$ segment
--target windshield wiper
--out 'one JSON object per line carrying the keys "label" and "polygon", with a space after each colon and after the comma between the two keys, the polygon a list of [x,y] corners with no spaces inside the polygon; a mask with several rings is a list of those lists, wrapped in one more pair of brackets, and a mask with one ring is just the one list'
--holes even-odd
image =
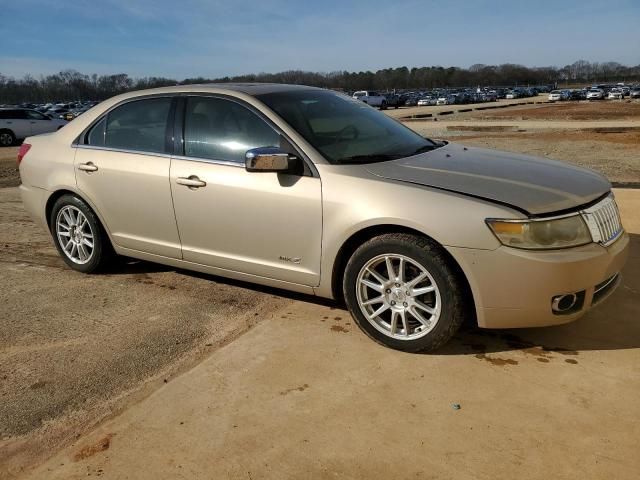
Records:
{"label": "windshield wiper", "polygon": [[431,145],[425,145],[417,149],[413,152],[406,156],[412,156],[427,152],[435,149],[440,147],[442,145],[433,144]]}

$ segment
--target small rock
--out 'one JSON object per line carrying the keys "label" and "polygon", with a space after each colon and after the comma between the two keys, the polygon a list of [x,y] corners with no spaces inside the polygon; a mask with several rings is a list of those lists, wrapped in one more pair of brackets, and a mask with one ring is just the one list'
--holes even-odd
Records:
{"label": "small rock", "polygon": [[454,410],[459,410],[461,409],[461,405],[457,403],[454,403],[451,405]]}

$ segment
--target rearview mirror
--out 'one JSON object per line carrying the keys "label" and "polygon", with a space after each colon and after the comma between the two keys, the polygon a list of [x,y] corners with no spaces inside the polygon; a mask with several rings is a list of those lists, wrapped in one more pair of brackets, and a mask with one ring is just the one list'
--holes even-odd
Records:
{"label": "rearview mirror", "polygon": [[247,171],[252,172],[287,172],[291,170],[293,162],[297,161],[297,157],[289,154],[276,147],[259,147],[247,151],[245,157],[245,166]]}

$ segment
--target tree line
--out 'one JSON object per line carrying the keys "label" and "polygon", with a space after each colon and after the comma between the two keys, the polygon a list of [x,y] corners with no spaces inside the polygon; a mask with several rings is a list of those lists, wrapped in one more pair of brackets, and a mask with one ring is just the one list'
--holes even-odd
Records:
{"label": "tree line", "polygon": [[161,77],[133,78],[126,74],[100,75],[87,75],[74,70],[67,70],[51,75],[36,77],[28,75],[18,79],[0,74],[0,104],[14,104],[26,102],[38,103],[51,101],[100,100],[128,91],[165,86],[218,82],[265,82],[299,84],[350,91],[372,89],[380,90],[403,89],[424,89],[472,86],[495,86],[567,84],[584,84],[614,82],[640,82],[640,66],[626,66],[616,62],[591,62],[580,60],[563,67],[528,67],[516,64],[491,65],[475,64],[468,68],[435,66],[387,68],[376,71],[356,72],[340,71],[325,73],[294,70],[275,73],[262,73],[210,79],[202,77],[179,80]]}

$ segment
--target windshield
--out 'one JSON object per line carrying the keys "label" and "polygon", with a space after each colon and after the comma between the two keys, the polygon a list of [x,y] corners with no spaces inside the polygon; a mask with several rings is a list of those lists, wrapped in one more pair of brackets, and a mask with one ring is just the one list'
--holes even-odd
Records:
{"label": "windshield", "polygon": [[278,114],[330,162],[336,164],[359,163],[368,163],[391,160],[421,153],[437,147],[435,143],[422,137],[393,119],[360,101],[331,91],[305,90],[299,91],[258,95],[257,98]]}

